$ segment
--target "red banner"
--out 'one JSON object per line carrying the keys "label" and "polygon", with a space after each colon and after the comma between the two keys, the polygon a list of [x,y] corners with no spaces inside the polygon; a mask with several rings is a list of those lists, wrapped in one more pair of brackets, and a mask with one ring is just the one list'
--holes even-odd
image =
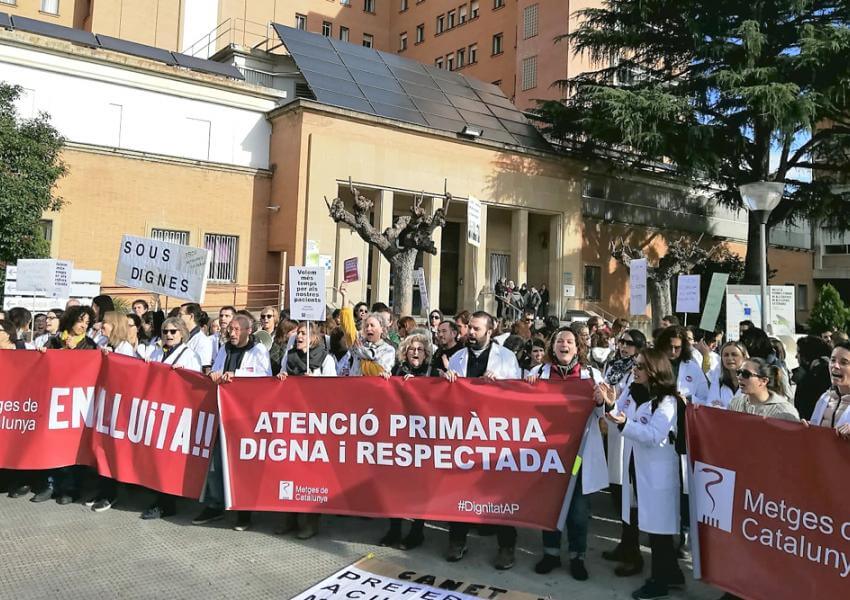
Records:
{"label": "red banner", "polygon": [[219,409],[222,421],[227,507],[242,510],[316,512],[504,524],[550,529],[556,527],[587,421],[594,406],[590,381],[525,383],[466,380],[450,383],[440,379],[322,378],[292,377],[281,383],[244,379],[219,387]]}
{"label": "red banner", "polygon": [[692,519],[698,528],[694,555],[695,573],[698,567],[704,580],[746,599],[846,598],[850,592],[850,505],[847,500],[850,477],[850,444],[837,438],[833,430],[709,408],[689,409],[687,415],[688,445],[693,475],[690,479]]}
{"label": "red banner", "polygon": [[3,351],[0,359],[0,467],[16,469],[45,469],[77,464],[92,466],[101,474],[126,483],[137,484],[171,494],[197,498],[201,492],[217,428],[216,405],[216,387],[206,378],[198,374],[115,355],[106,358],[98,351],[49,351],[43,354],[23,351]]}

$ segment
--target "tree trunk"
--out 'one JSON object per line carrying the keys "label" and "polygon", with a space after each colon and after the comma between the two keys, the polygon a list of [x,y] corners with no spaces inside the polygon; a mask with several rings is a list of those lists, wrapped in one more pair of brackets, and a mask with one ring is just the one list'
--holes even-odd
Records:
{"label": "tree trunk", "polygon": [[757,214],[748,211],[748,234],[744,278],[742,283],[752,285],[760,285],[761,266],[760,261],[760,250],[761,236],[760,221]]}
{"label": "tree trunk", "polygon": [[393,311],[401,316],[410,316],[412,313],[413,291],[413,272],[418,251],[415,247],[401,251],[390,260],[392,266],[394,295],[393,293]]}
{"label": "tree trunk", "polygon": [[672,314],[671,285],[670,279],[659,280],[648,278],[648,290],[652,312],[652,325],[653,329],[660,327],[661,320],[664,316]]}

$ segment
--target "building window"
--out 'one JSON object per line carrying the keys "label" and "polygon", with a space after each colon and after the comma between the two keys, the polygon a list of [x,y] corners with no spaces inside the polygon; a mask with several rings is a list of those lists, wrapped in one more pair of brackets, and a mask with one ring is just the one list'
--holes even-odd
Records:
{"label": "building window", "polygon": [[447,70],[451,71],[454,70],[454,54],[450,54],[446,56],[446,66]]}
{"label": "building window", "polygon": [[501,8],[505,6],[505,0],[494,0],[493,6],[494,10],[497,9]]}
{"label": "building window", "polygon": [[351,0],[340,0],[340,4],[343,6],[351,6]]}
{"label": "building window", "polygon": [[[48,243],[52,242],[53,222],[52,220],[43,220],[45,219],[39,221],[39,226],[42,236]],[[10,3],[8,2],[2,2],[5,3]]]}
{"label": "building window", "polygon": [[399,39],[399,52],[405,51],[408,47],[408,43],[407,32],[400,34]]}
{"label": "building window", "polygon": [[437,16],[436,21],[436,33],[441,34],[445,29],[445,15],[441,15]]}
{"label": "building window", "polygon": [[421,24],[416,27],[416,44],[421,43],[423,42],[425,37],[424,30],[424,24]]}
{"label": "building window", "polygon": [[400,0],[400,12],[403,12],[407,10],[409,5],[409,0]]}
{"label": "building window", "polygon": [[464,3],[464,5],[460,6],[458,10],[459,20],[459,24],[464,24],[467,20],[467,7]]}
{"label": "building window", "polygon": [[17,0],[0,0],[0,4],[5,4],[14,6],[17,4]]}
{"label": "building window", "polygon": [[607,196],[605,183],[602,179],[589,178],[584,181],[583,192],[583,197],[601,200],[605,200]]}
{"label": "building window", "polygon": [[205,234],[204,243],[204,247],[211,252],[209,275],[210,282],[236,282],[236,267],[238,244],[238,236],[215,234]]}
{"label": "building window", "polygon": [[437,57],[439,58],[435,59],[435,63],[434,63],[437,68],[442,69],[444,65],[444,61],[443,57]]}
{"label": "building window", "polygon": [[479,0],[472,0],[470,3],[470,19],[476,19],[479,15]]}
{"label": "building window", "polygon": [[522,89],[523,91],[535,88],[537,85],[537,56],[534,56],[523,59],[522,64]]}
{"label": "building window", "polygon": [[448,29],[452,29],[456,24],[456,12],[454,11],[449,11],[447,14],[447,27]]}
{"label": "building window", "polygon": [[523,12],[524,34],[524,39],[528,39],[538,35],[539,21],[539,4],[533,4],[525,8]]}
{"label": "building window", "polygon": [[59,0],[41,0],[41,12],[50,14],[55,15],[59,15]]}
{"label": "building window", "polygon": [[503,36],[502,32],[497,34],[493,35],[492,42],[492,54],[495,55],[502,54],[503,50]]}
{"label": "building window", "polygon": [[333,33],[333,27],[332,22],[324,21],[322,25],[322,35],[326,37],[332,37]]}
{"label": "building window", "polygon": [[157,240],[183,245],[189,245],[189,231],[164,229],[162,228],[153,228],[151,231],[150,237]]}
{"label": "building window", "polygon": [[844,244],[828,244],[824,246],[824,254],[848,254],[848,246]]}
{"label": "building window", "polygon": [[367,48],[372,48],[374,40],[373,35],[365,33],[363,35],[362,45]]}
{"label": "building window", "polygon": [[796,287],[796,310],[808,310],[808,286],[805,284],[798,284]]}
{"label": "building window", "polygon": [[373,13],[375,13],[375,0],[364,0],[364,12]]}
{"label": "building window", "polygon": [[601,267],[586,265],[584,268],[584,298],[587,300],[601,300]]}
{"label": "building window", "polygon": [[339,30],[339,39],[344,42],[349,42],[349,28],[341,26]]}
{"label": "building window", "polygon": [[477,44],[471,44],[468,49],[468,58],[469,64],[477,63]]}
{"label": "building window", "polygon": [[300,14],[295,14],[295,25],[296,29],[302,30],[306,31],[307,27],[307,16]]}
{"label": "building window", "polygon": [[462,68],[465,64],[466,52],[465,48],[457,50],[456,54],[457,68]]}

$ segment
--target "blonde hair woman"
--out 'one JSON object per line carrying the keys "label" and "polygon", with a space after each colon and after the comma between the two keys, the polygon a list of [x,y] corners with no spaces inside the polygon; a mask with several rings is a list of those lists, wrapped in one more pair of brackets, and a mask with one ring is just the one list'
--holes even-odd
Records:
{"label": "blonde hair woman", "polygon": [[129,340],[128,325],[128,321],[125,315],[120,315],[114,311],[108,311],[103,316],[101,328],[101,334],[107,338],[106,345],[102,348],[105,353],[112,352],[122,355],[132,357],[138,357],[134,348]]}

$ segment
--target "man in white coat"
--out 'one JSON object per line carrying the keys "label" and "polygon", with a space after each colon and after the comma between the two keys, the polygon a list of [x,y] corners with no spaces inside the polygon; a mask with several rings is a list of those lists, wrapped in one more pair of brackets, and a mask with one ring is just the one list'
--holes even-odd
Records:
{"label": "man in white coat", "polygon": [[184,303],[179,310],[179,315],[189,331],[189,339],[185,342],[189,348],[195,351],[201,361],[204,374],[208,374],[210,370],[214,358],[212,340],[201,330],[201,316],[203,312],[199,304],[195,303]]}
{"label": "man in white coat", "polygon": [[[263,344],[255,344],[252,334],[252,325],[250,319],[243,315],[237,314],[230,323],[229,332],[229,342],[218,352],[209,377],[216,383],[225,384],[237,377],[259,377],[272,375],[269,353]],[[224,515],[223,467],[220,447],[217,441],[212,454],[207,479],[202,496],[205,507],[199,515],[193,520],[194,524],[200,525],[221,519]],[[235,528],[238,532],[247,530],[251,523],[251,512],[241,510]]]}
{"label": "man in white coat", "polygon": [[[490,381],[522,378],[522,372],[514,353],[506,349],[492,340],[494,321],[491,315],[483,311],[472,313],[467,336],[467,348],[456,352],[449,361],[449,366],[445,376],[450,382],[456,381],[459,377],[480,378]],[[515,548],[517,533],[515,527],[497,526],[496,533],[499,546],[499,552],[494,566],[501,570],[510,569],[515,563]],[[447,561],[454,562],[461,560],[467,550],[466,540],[470,526],[468,523],[451,523],[449,530],[449,550],[446,557]]]}

